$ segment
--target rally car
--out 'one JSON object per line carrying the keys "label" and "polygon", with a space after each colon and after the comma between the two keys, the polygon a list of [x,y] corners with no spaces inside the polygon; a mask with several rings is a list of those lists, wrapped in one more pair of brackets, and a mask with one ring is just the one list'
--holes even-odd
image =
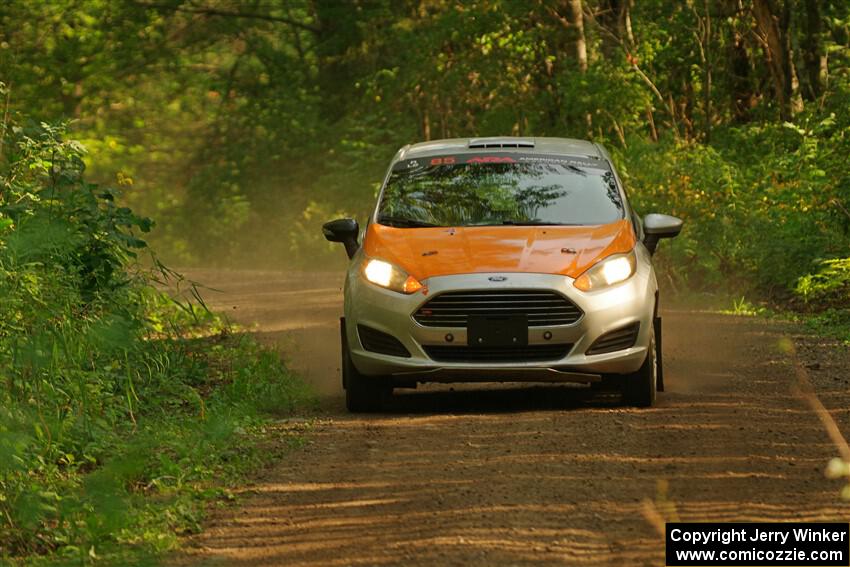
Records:
{"label": "rally car", "polygon": [[344,316],[341,321],[342,379],[350,412],[377,411],[393,389],[429,382],[576,382],[613,385],[621,390],[626,404],[651,407],[662,385],[658,286],[651,259],[660,238],[676,237],[683,225],[680,219],[658,213],[640,218],[632,208],[608,152],[598,143],[564,138],[499,138],[437,140],[405,146],[393,158],[362,236],[358,222],[349,218],[327,222],[322,229],[327,240],[343,243],[350,260],[344,291]]}

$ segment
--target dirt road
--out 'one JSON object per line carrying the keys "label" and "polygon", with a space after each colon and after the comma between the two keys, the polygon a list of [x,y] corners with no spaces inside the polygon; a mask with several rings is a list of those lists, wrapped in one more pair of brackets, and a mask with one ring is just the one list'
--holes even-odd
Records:
{"label": "dirt road", "polygon": [[[230,311],[241,322],[258,321],[261,339],[280,346],[325,399],[326,413],[308,435],[309,442],[247,488],[238,506],[213,512],[206,531],[189,543],[188,564],[320,566],[355,565],[663,565],[663,541],[646,514],[687,521],[849,520],[850,508],[837,497],[841,483],[824,479],[823,466],[836,454],[815,415],[793,394],[794,372],[787,356],[777,346],[781,337],[795,329],[758,320],[678,310],[664,311],[667,390],[652,410],[620,409],[610,401],[564,387],[519,387],[450,391],[445,387],[401,394],[384,415],[350,416],[344,412],[338,377],[337,318],[341,310],[340,279],[335,275],[289,276],[272,272],[198,273],[191,275],[227,293],[206,295],[214,307]],[[850,429],[847,349],[797,335],[800,352],[820,396],[847,433]]]}

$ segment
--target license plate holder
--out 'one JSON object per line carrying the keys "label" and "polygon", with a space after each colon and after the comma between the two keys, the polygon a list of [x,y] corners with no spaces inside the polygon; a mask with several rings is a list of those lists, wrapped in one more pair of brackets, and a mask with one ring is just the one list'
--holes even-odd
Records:
{"label": "license plate holder", "polygon": [[528,346],[528,315],[474,315],[467,318],[467,346],[482,347]]}

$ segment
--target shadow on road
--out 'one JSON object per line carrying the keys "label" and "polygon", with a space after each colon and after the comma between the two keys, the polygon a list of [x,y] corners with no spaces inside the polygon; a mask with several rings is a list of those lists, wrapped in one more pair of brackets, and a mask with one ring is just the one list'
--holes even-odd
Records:
{"label": "shadow on road", "polygon": [[[666,391],[652,410],[621,407],[619,396],[566,385],[481,384],[469,385],[428,385],[418,390],[398,390],[381,414],[347,414],[340,387],[337,319],[341,311],[341,294],[328,277],[274,273],[214,274],[228,292],[217,295],[215,308],[228,310],[263,342],[279,349],[319,395],[323,414],[281,420],[282,435],[303,424],[309,431],[308,442],[242,491],[239,507],[216,509],[180,565],[279,565],[310,567],[362,565],[585,565],[663,565],[663,541],[644,515],[649,502],[666,519],[688,521],[845,521],[848,513],[834,485],[824,480],[823,467],[835,452],[816,417],[794,394],[794,370],[777,345],[788,330],[778,323],[686,310],[664,310]],[[823,360],[819,393],[843,424],[848,420],[845,360]]]}
{"label": "shadow on road", "polygon": [[383,412],[392,414],[403,413],[409,414],[444,413],[462,414],[477,413],[516,413],[528,411],[555,410],[559,411],[591,407],[615,407],[620,405],[620,395],[615,392],[606,393],[593,391],[586,386],[558,385],[530,385],[514,386],[483,384],[472,388],[452,388],[441,386],[427,386],[420,391],[410,390],[396,390],[392,397],[384,402]]}

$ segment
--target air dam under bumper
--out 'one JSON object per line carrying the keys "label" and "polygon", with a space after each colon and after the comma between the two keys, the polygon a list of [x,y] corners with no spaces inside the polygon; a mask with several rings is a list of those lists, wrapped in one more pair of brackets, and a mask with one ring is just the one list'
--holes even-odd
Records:
{"label": "air dam under bumper", "polygon": [[[426,281],[428,296],[421,293],[403,295],[374,285],[364,280],[356,269],[352,269],[346,282],[345,295],[346,333],[353,363],[360,373],[369,376],[393,376],[399,381],[442,382],[509,381],[554,382],[589,382],[598,380],[600,374],[614,373],[623,374],[636,371],[645,359],[652,326],[656,285],[650,265],[639,257],[637,273],[627,281],[603,290],[585,293],[574,288],[572,278],[557,275],[520,273],[483,273],[433,277]],[[466,346],[467,328],[422,326],[413,319],[413,314],[430,299],[445,291],[537,290],[557,292],[576,304],[584,314],[571,325],[529,327],[528,346],[572,344],[567,354],[554,360],[510,362],[478,361],[474,362],[436,361],[428,356],[423,346]],[[404,358],[365,351],[357,334],[357,325],[364,325],[396,337],[412,355]],[[637,322],[641,325],[634,346],[618,351],[588,356],[584,353],[601,335]],[[506,281],[492,282],[491,276],[503,276]],[[454,336],[452,343],[445,340],[448,333]],[[551,339],[543,338],[551,332]]]}

